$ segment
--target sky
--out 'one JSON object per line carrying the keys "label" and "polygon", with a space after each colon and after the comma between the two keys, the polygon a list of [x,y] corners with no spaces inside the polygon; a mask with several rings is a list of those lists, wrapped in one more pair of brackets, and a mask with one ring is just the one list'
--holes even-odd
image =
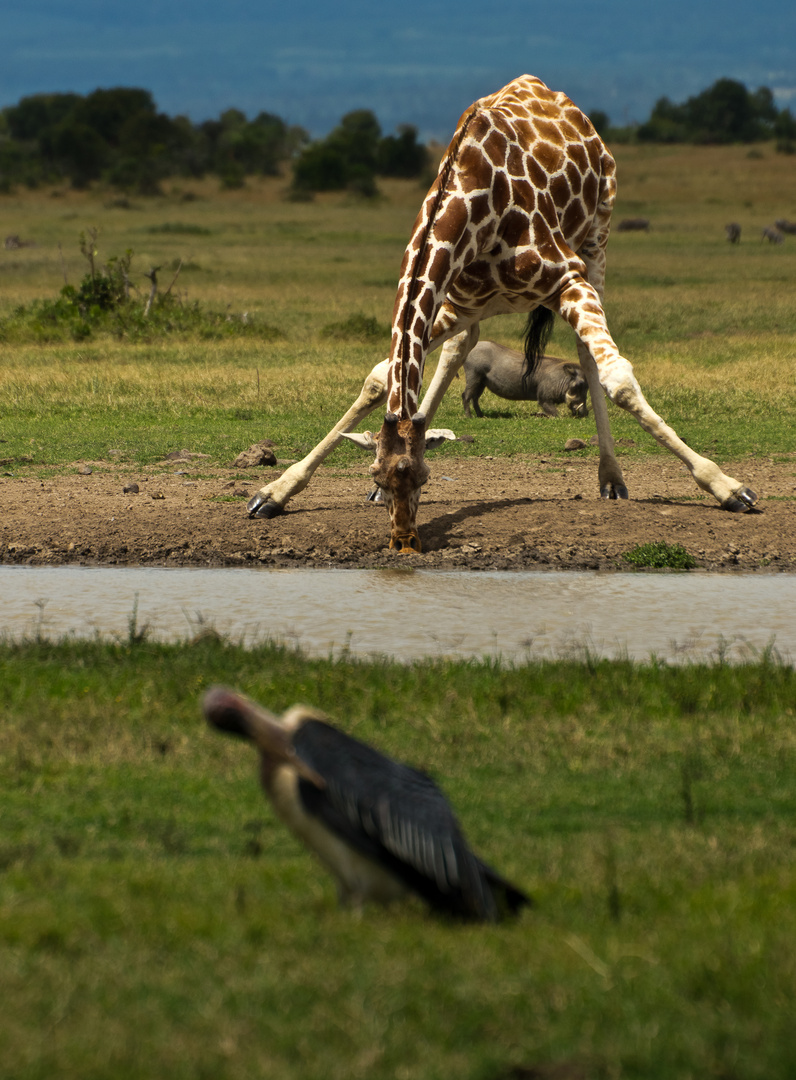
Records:
{"label": "sky", "polygon": [[768,85],[778,105],[796,111],[796,4],[791,0],[708,0],[667,0],[666,4],[641,0],[487,0],[403,0],[388,4],[375,0],[142,0],[132,4],[103,0],[0,0],[0,35],[4,46],[0,75],[0,109],[26,96],[46,92],[87,93],[99,87],[134,86],[150,90],[160,111],[202,122],[234,106],[251,118],[264,110],[305,128],[314,137],[325,136],[351,109],[372,108],[387,134],[403,123],[414,124],[423,140],[447,141],[461,113],[477,98],[494,91],[521,73],[537,75],[554,89],[566,92],[584,111],[603,110],[618,125],[646,120],[660,96],[679,103],[727,76],[753,89]]}

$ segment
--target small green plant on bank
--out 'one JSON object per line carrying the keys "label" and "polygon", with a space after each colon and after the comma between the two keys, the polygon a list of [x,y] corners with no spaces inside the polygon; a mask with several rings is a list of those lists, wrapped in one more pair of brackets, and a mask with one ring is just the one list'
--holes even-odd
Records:
{"label": "small green plant on bank", "polygon": [[102,266],[97,265],[97,228],[80,234],[79,243],[81,253],[88,263],[88,270],[77,287],[68,283],[63,286],[57,299],[36,300],[18,307],[5,319],[0,319],[0,341],[7,343],[72,341],[81,342],[96,336],[108,335],[131,341],[145,341],[175,335],[194,335],[201,339],[215,340],[233,336],[247,336],[265,340],[278,340],[282,335],[276,328],[248,315],[217,311],[197,302],[189,302],[172,290],[182,269],[180,260],[170,267],[171,278],[163,291],[157,275],[164,267],[152,267],[142,275],[150,281],[147,289],[139,289],[131,278],[133,251],[129,248],[120,256],[113,256]]}
{"label": "small green plant on bank", "polygon": [[622,557],[636,567],[643,568],[687,570],[695,568],[698,564],[694,558],[685,548],[678,544],[669,544],[663,540],[640,545],[624,553]]}

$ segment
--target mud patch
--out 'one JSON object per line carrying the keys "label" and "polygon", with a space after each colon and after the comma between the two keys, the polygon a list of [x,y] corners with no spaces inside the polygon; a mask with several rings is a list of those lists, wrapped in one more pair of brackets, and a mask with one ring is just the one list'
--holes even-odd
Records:
{"label": "mud patch", "polygon": [[[45,481],[31,476],[0,476],[0,559],[3,563],[205,566],[257,564],[274,566],[341,567],[416,566],[451,569],[629,569],[621,554],[639,544],[662,540],[683,545],[704,569],[720,571],[796,571],[796,458],[781,464],[755,457],[721,466],[760,494],[760,512],[731,515],[699,491],[678,461],[656,457],[624,464],[631,500],[608,503],[597,498],[596,461],[590,458],[434,459],[430,481],[421,499],[419,525],[424,554],[397,556],[388,551],[389,522],[385,508],[365,501],[370,488],[366,466],[321,468],[308,488],[293,499],[286,513],[272,520],[249,520],[246,499],[278,474],[272,469],[211,469],[206,461],[186,461],[165,471],[137,470],[104,462],[76,463]],[[89,464],[91,473],[78,474],[79,464]],[[137,483],[138,493],[123,491]]]}

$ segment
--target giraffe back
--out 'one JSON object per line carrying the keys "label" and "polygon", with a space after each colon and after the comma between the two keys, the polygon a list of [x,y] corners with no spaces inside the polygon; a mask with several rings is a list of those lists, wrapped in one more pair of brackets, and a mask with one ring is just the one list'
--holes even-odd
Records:
{"label": "giraffe back", "polygon": [[570,275],[585,273],[581,255],[605,248],[616,189],[614,160],[586,116],[562,93],[551,91],[538,79],[526,74],[492,95],[480,99],[463,115],[417,219],[404,257],[394,310],[387,407],[398,416],[411,417],[417,409],[425,356],[454,325],[461,327],[500,313],[527,312],[553,297]]}

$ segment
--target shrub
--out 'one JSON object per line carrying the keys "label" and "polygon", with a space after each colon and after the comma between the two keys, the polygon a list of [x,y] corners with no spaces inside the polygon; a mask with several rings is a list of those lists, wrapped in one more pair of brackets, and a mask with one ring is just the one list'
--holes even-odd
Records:
{"label": "shrub", "polygon": [[[6,319],[0,319],[0,342],[85,340],[97,333],[132,340],[147,340],[171,334],[191,334],[207,340],[238,336],[256,337],[262,340],[275,340],[282,336],[276,328],[246,315],[235,316],[226,312],[216,312],[196,302],[190,303],[171,292],[171,285],[162,293],[147,291],[147,295],[130,296],[136,291],[130,280],[130,268],[134,252],[127,250],[123,256],[110,258],[102,269],[96,266],[96,230],[89,230],[89,235],[81,234],[80,247],[90,266],[79,286],[65,285],[55,300],[40,300],[18,307]],[[172,285],[181,265],[178,261],[174,270]]]}
{"label": "shrub", "polygon": [[640,545],[626,552],[622,556],[625,560],[640,568],[644,568],[688,570],[694,568],[698,565],[696,561],[685,548],[678,544],[669,544],[663,540]]}

